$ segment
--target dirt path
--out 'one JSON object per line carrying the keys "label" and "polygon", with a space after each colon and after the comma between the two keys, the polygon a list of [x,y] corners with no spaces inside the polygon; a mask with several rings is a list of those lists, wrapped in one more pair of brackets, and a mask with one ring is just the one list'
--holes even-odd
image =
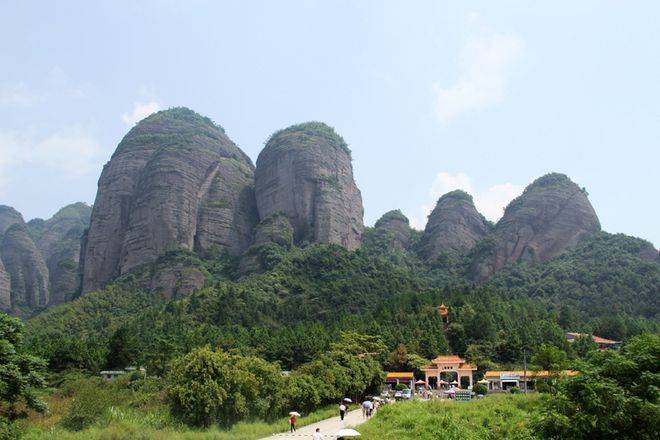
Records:
{"label": "dirt path", "polygon": [[260,440],[299,440],[312,439],[316,428],[320,428],[320,432],[323,436],[323,439],[335,439],[334,433],[343,428],[353,428],[367,421],[362,417],[362,413],[361,409],[357,409],[346,414],[344,421],[340,420],[339,416],[334,417],[317,422],[300,428],[294,433],[283,433],[275,434]]}

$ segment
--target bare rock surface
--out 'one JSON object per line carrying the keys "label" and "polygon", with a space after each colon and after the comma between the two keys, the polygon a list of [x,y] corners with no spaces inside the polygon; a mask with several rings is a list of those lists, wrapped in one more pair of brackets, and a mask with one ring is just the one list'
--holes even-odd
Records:
{"label": "bare rock surface", "polygon": [[253,190],[253,178],[254,168],[249,158],[227,137],[222,128],[214,124],[211,120],[185,108],[176,108],[151,115],[136,125],[124,138],[102,172],[89,230],[84,242],[81,268],[83,293],[98,289],[116,277],[144,264],[153,262],[165,252],[178,249],[194,250],[204,253],[216,247],[238,255],[249,246],[253,227],[257,219]]}
{"label": "bare rock surface", "polygon": [[270,243],[273,243],[288,249],[293,245],[293,229],[286,215],[282,213],[275,213],[265,218],[256,226],[255,230],[254,245],[259,246]]}
{"label": "bare rock surface", "polygon": [[31,237],[25,224],[15,223],[5,231],[0,248],[0,254],[6,271],[9,275],[11,288],[11,309],[37,308],[44,307],[49,303],[49,292],[48,287],[49,273],[45,262]]}
{"label": "bare rock surface", "polygon": [[11,308],[11,292],[10,277],[5,268],[1,258],[0,259],[0,310],[5,311],[9,311]]}
{"label": "bare rock surface", "polygon": [[476,243],[487,235],[490,231],[489,223],[475,208],[472,197],[464,191],[456,190],[443,195],[438,201],[434,209],[429,216],[425,229],[420,242],[420,253],[426,260],[431,260],[444,252],[466,254],[474,247]]}
{"label": "bare rock surface", "polygon": [[335,243],[352,250],[360,247],[363,228],[363,211],[361,194],[354,181],[350,153],[345,141],[330,127],[320,122],[310,122],[293,126],[275,133],[269,140],[257,159],[257,166],[255,174],[255,189],[257,206],[260,218],[265,218],[276,212],[282,212],[287,216],[294,232],[294,243],[299,244],[306,242]]}
{"label": "bare rock surface", "polygon": [[203,287],[206,281],[205,275],[199,269],[182,264],[176,264],[160,266],[156,268],[150,282],[149,289],[152,292],[168,300],[179,298],[187,295]]}
{"label": "bare rock surface", "polygon": [[508,263],[521,261],[533,264],[545,261],[575,247],[579,243],[600,230],[600,223],[585,191],[563,174],[551,173],[537,179],[525,189],[524,193],[508,205],[503,216],[495,227],[493,234],[480,244],[481,248],[473,266],[473,275],[479,280],[484,280]]}
{"label": "bare rock surface", "polygon": [[47,220],[35,219],[28,222],[30,232],[47,265],[49,272],[49,286],[50,296],[49,305],[54,305],[62,303],[71,298],[76,291],[79,283],[78,271],[81,237],[88,226],[92,208],[86,204],[78,202],[67,206],[61,209],[51,218]]}

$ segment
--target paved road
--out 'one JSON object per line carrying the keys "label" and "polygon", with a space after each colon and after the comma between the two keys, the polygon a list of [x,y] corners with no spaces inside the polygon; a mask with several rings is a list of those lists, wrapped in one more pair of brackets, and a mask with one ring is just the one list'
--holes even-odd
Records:
{"label": "paved road", "polygon": [[334,433],[343,428],[353,428],[366,421],[366,419],[363,419],[361,409],[357,409],[346,414],[344,421],[340,420],[339,416],[323,420],[300,428],[295,433],[285,433],[275,434],[260,440],[311,440],[316,429],[320,427],[320,431],[324,439],[335,439]]}

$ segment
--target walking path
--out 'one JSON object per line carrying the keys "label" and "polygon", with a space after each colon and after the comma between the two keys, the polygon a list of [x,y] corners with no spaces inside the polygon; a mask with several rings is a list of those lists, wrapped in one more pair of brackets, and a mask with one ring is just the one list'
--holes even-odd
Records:
{"label": "walking path", "polygon": [[298,428],[296,432],[292,433],[283,433],[275,434],[260,440],[297,440],[312,439],[315,432],[316,428],[320,428],[320,432],[323,436],[323,439],[335,439],[334,433],[343,428],[353,428],[365,422],[368,419],[362,418],[362,409],[358,409],[348,412],[345,416],[344,421],[341,421],[339,416],[330,418],[302,427]]}

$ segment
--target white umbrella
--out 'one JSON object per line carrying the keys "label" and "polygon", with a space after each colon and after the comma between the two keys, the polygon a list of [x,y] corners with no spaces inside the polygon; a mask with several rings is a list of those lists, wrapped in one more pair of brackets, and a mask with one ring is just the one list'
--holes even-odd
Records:
{"label": "white umbrella", "polygon": [[335,436],[340,438],[345,437],[357,437],[361,435],[360,433],[353,429],[341,429],[335,433]]}
{"label": "white umbrella", "polygon": [[352,403],[352,400],[349,398],[344,398],[343,401],[347,402]]}
{"label": "white umbrella", "polygon": [[299,417],[301,416],[301,414],[297,412],[293,411],[288,413],[290,414],[288,415]]}

